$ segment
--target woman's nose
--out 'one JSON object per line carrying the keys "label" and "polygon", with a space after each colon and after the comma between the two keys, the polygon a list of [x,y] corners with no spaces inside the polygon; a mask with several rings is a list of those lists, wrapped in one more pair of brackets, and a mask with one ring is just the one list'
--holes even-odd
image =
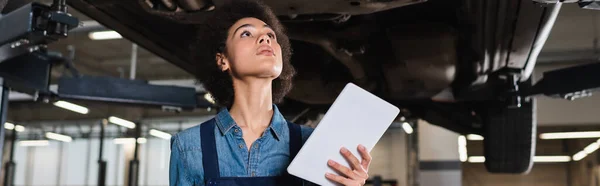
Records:
{"label": "woman's nose", "polygon": [[259,39],[259,44],[265,43],[270,44],[271,44],[271,38],[267,35],[269,34],[266,34],[262,35]]}

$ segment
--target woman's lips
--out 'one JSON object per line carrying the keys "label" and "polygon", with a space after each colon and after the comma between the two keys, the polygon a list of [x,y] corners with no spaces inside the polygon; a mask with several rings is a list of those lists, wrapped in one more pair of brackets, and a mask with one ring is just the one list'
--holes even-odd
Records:
{"label": "woman's lips", "polygon": [[264,46],[259,47],[257,55],[274,56],[274,53],[272,47],[266,45],[262,45]]}

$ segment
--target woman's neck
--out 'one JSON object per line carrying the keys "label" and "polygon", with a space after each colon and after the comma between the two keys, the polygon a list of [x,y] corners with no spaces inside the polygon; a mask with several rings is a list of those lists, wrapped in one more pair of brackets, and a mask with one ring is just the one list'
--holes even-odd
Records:
{"label": "woman's neck", "polygon": [[272,97],[272,81],[268,80],[258,80],[254,79],[250,81],[245,81],[237,79],[233,79],[234,95],[234,100],[230,112],[231,116],[240,127],[247,128],[254,132],[262,133],[265,128],[269,126],[273,114]]}

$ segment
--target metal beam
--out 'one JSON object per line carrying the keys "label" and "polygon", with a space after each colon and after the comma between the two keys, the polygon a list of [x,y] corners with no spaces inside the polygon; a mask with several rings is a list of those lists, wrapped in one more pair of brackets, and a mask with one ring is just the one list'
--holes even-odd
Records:
{"label": "metal beam", "polygon": [[[185,87],[194,87],[196,90],[196,92],[204,92],[206,91],[203,86],[203,85],[199,83],[194,79],[173,79],[169,80],[153,80],[148,82],[149,84],[156,85],[167,85]],[[9,101],[29,101],[33,100],[34,97],[31,95],[13,91],[11,91],[9,95]],[[54,84],[50,85],[50,89],[52,92],[56,92],[58,88],[58,86]]]}

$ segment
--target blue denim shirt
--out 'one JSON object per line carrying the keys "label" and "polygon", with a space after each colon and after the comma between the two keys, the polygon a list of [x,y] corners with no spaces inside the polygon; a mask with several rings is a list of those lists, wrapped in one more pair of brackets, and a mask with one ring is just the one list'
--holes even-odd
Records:
{"label": "blue denim shirt", "polygon": [[[272,109],[274,110],[270,125],[264,132],[263,135],[254,142],[249,151],[242,136],[242,130],[235,122],[229,113],[227,109],[223,109],[212,119],[203,123],[216,122],[215,132],[217,152],[219,161],[220,176],[225,177],[256,177],[275,176],[282,175],[286,170],[290,160],[289,147],[289,134],[287,122],[281,114],[275,104]],[[169,177],[170,186],[179,186],[204,185],[204,172],[202,164],[202,152],[200,140],[200,124],[178,133],[171,138],[171,151]],[[301,126],[302,136],[303,143],[312,132],[313,129],[305,126]]]}

